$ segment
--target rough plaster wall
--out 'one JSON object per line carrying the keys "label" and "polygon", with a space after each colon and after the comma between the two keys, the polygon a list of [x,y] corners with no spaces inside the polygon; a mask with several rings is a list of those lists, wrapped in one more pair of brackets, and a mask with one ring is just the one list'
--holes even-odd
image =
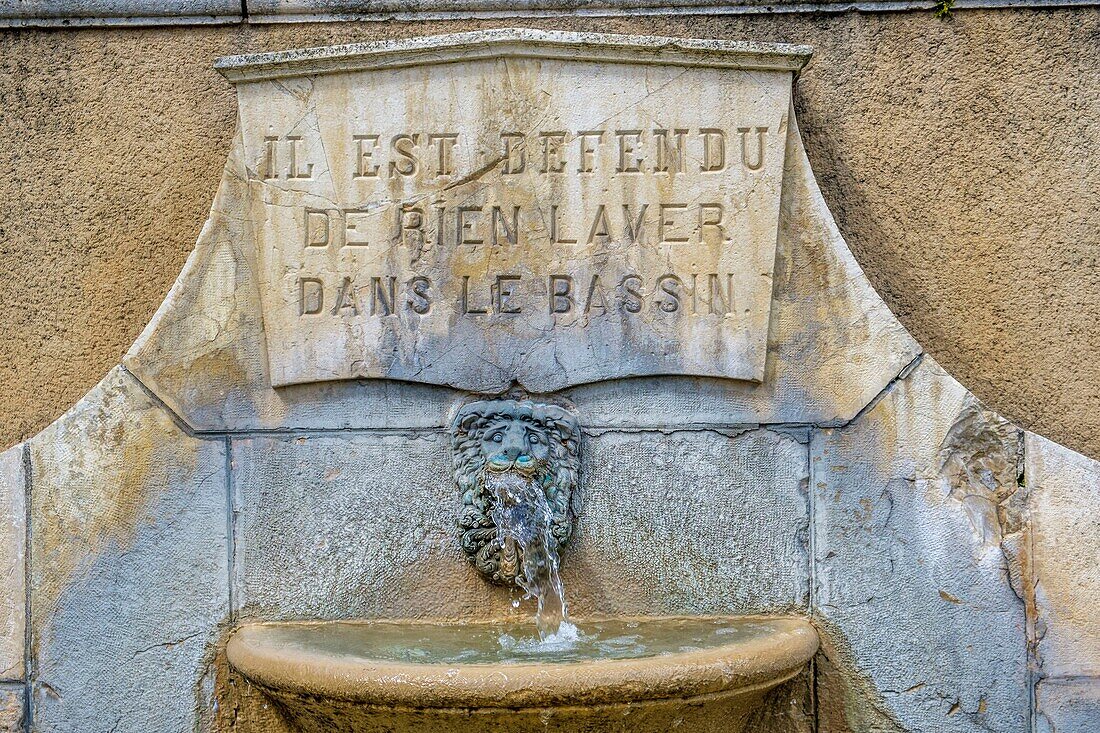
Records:
{"label": "rough plaster wall", "polygon": [[0,444],[9,445],[40,430],[84,394],[118,359],[149,319],[181,267],[208,211],[229,146],[235,110],[231,87],[210,68],[217,55],[511,25],[811,43],[818,51],[797,85],[796,101],[811,160],[838,223],[876,287],[920,342],[980,398],[1024,426],[1094,456],[1100,456],[1100,273],[1100,213],[1094,203],[1100,180],[1100,9],[1086,8],[1043,11],[961,11],[945,22],[923,13],[470,22],[343,24],[161,29],[3,32],[0,36],[0,191],[0,307],[6,315],[0,330]]}

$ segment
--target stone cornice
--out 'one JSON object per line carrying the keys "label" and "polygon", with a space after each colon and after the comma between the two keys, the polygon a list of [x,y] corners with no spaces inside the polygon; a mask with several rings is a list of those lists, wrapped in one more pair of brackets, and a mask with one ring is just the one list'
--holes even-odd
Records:
{"label": "stone cornice", "polygon": [[[0,0],[0,28],[61,28],[314,22],[327,21],[361,21],[583,17],[602,17],[650,15],[714,15],[929,11],[937,8],[937,0],[816,0],[773,3],[766,0],[740,0],[732,3],[719,0],[554,0],[39,0],[31,4],[22,0]],[[955,0],[952,11],[974,9],[1053,8],[1097,5],[1097,0]]]}
{"label": "stone cornice", "polygon": [[661,37],[578,33],[513,28],[450,34],[430,37],[354,44],[249,55],[222,57],[214,67],[232,81],[237,82],[362,70],[390,69],[421,65],[503,58],[529,58],[594,61],[606,63],[654,64],[798,72],[813,54],[810,46]]}

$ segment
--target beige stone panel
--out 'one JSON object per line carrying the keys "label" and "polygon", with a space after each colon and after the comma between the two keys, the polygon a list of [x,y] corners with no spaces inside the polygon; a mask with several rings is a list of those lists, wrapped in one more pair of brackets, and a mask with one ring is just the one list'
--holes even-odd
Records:
{"label": "beige stone panel", "polygon": [[[578,405],[585,425],[609,427],[793,422],[835,425],[850,419],[908,365],[921,351],[870,286],[839,233],[820,194],[797,132],[788,133],[773,302],[764,383],[683,377],[646,378],[575,387],[564,394]],[[445,424],[456,394],[451,389],[373,379],[271,389],[265,364],[251,228],[240,211],[247,193],[243,182],[247,174],[238,145],[232,154],[210,218],[183,273],[157,315],[125,359],[125,365],[193,427],[200,430],[347,427],[431,427]]]}
{"label": "beige stone panel", "polygon": [[271,380],[274,386],[357,377],[402,379],[486,392],[500,391],[515,381],[536,392],[625,376],[687,373],[760,381],[764,370],[792,70],[805,62],[807,48],[503,29],[495,31],[219,60],[219,69],[237,81],[245,162],[251,172],[249,209],[260,265],[259,279]]}
{"label": "beige stone panel", "polygon": [[19,444],[0,454],[0,679],[21,679],[24,674],[26,598],[25,548],[26,544],[26,482],[24,445]]}
{"label": "beige stone panel", "polygon": [[1044,674],[1055,676],[1091,675],[1100,676],[1100,510],[1100,463],[1032,433],[1027,433],[1025,440],[1026,484],[1030,493],[1029,503],[1032,533],[1032,560],[1035,583],[1036,625],[1039,657]]}

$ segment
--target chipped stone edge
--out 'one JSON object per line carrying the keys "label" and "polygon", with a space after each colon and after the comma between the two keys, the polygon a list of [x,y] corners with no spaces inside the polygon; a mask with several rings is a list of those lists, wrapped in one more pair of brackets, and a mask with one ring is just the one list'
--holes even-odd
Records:
{"label": "chipped stone edge", "polygon": [[39,28],[62,29],[76,29],[106,27],[124,27],[189,26],[227,25],[240,24],[244,19],[239,15],[199,15],[153,16],[146,15],[126,16],[85,17],[60,15],[45,17],[22,17],[0,14],[0,29],[32,29]]}
{"label": "chipped stone edge", "polygon": [[1036,720],[1042,719],[1045,713],[1040,703],[1040,688],[1045,682],[1060,683],[1072,683],[1076,681],[1088,681],[1094,684],[1100,683],[1100,677],[1095,670],[1086,667],[1051,669],[1053,665],[1044,656],[1043,639],[1051,632],[1045,617],[1050,611],[1044,598],[1044,578],[1041,574],[1036,559],[1038,552],[1035,528],[1036,498],[1045,485],[1065,483],[1057,470],[1044,475],[1039,474],[1037,455],[1062,462],[1061,471],[1078,469],[1082,476],[1094,479],[1100,486],[1100,461],[1033,431],[1021,428],[1022,436],[1023,463],[1022,474],[1025,487],[1029,494],[1027,527],[1029,536],[1027,550],[1029,554],[1026,601],[1028,605],[1027,631],[1029,657],[1033,668],[1029,692],[1032,704],[1032,712]]}
{"label": "chipped stone edge", "polygon": [[[373,10],[362,9],[350,1],[342,5],[318,7],[318,0],[297,0],[297,2],[281,2],[275,7],[249,8],[248,22],[256,24],[281,24],[307,22],[436,20],[581,17],[591,18],[653,16],[813,14],[926,12],[938,9],[937,0],[829,0],[771,3],[748,0],[726,3],[705,0],[661,4],[652,0],[606,0],[597,3],[557,2],[550,0],[521,0],[513,7],[505,8],[491,0],[468,0],[445,9],[442,4],[422,3],[427,6],[420,10],[404,9],[400,0],[378,3]],[[1065,8],[1097,5],[1096,0],[956,0],[951,10],[994,9]]]}
{"label": "chipped stone edge", "polygon": [[341,72],[403,68],[412,66],[507,58],[531,58],[610,63],[653,64],[766,71],[785,71],[797,74],[811,58],[812,47],[803,45],[756,43],[668,37],[548,31],[520,28],[504,28],[415,38],[222,57],[213,67],[233,83]]}

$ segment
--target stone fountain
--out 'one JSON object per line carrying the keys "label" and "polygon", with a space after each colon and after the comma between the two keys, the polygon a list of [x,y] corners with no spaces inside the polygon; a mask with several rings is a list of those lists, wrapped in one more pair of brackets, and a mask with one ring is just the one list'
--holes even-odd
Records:
{"label": "stone fountain", "polygon": [[581,431],[574,415],[560,407],[526,400],[476,401],[461,408],[451,428],[455,483],[463,498],[458,526],[462,549],[478,572],[490,582],[518,589],[535,602],[534,637],[530,623],[475,622],[449,623],[344,621],[247,624],[232,635],[227,648],[229,663],[272,698],[297,729],[307,733],[387,731],[508,731],[521,730],[659,732],[683,726],[686,731],[741,733],[769,691],[802,673],[818,648],[818,634],[807,621],[795,618],[673,618],[651,617],[589,619],[579,628],[569,620],[558,558],[573,532]]}
{"label": "stone fountain", "polygon": [[817,634],[805,620],[604,616],[577,627],[570,618],[560,562],[582,510],[582,406],[561,395],[564,387],[667,373],[764,382],[781,193],[794,74],[809,56],[806,48],[516,31],[223,59],[218,68],[238,84],[249,225],[259,248],[260,297],[271,383],[280,388],[344,379],[385,379],[446,385],[475,394],[514,394],[459,403],[449,429],[458,510],[455,540],[480,576],[533,602],[534,630],[477,619],[457,624],[309,620],[244,626],[229,639],[227,660],[304,730],[506,730],[535,727],[559,730],[666,730],[675,723],[697,730],[739,730],[767,691],[802,673],[817,648]]}
{"label": "stone fountain", "polygon": [[216,64],[237,90],[239,127],[207,224],[170,295],[117,369],[44,433],[0,455],[7,603],[0,607],[0,658],[37,733],[295,733],[301,731],[622,731],[1023,733],[1052,710],[1094,721],[1100,578],[1085,560],[1094,546],[1100,465],[1020,429],[988,410],[923,352],[877,296],[848,250],[815,184],[793,114],[792,88],[811,51],[801,46],[507,29],[226,58]]}

